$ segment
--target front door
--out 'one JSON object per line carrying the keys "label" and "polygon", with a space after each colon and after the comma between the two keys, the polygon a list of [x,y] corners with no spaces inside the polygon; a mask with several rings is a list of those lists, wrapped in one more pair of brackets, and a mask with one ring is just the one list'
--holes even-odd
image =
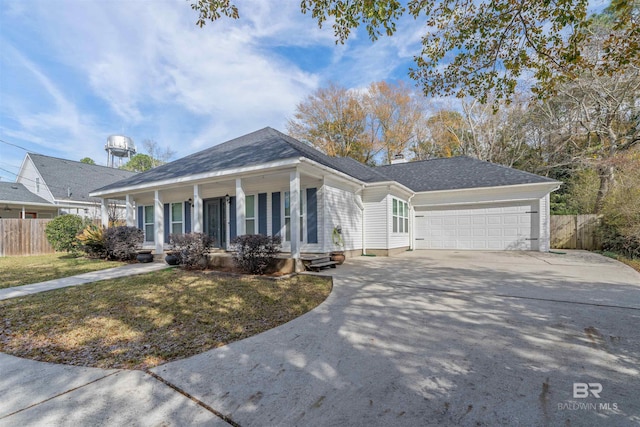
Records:
{"label": "front door", "polygon": [[204,232],[214,239],[214,247],[225,248],[226,246],[226,226],[225,228],[226,220],[225,198],[216,198],[204,200]]}

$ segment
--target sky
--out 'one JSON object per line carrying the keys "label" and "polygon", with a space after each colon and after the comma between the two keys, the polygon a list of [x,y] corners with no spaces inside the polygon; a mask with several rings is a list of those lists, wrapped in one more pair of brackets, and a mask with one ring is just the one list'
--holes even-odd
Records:
{"label": "sky", "polygon": [[238,2],[241,18],[210,23],[201,29],[195,25],[197,14],[186,0],[0,0],[0,180],[13,182],[27,151],[74,160],[89,156],[99,164],[106,165],[107,157],[104,146],[109,135],[118,134],[131,137],[140,151],[144,151],[142,141],[149,139],[173,150],[178,158],[267,126],[283,131],[297,104],[318,88],[333,82],[349,88],[364,88],[374,81],[409,80],[407,73],[420,49],[420,34],[426,29],[411,17],[403,18],[394,37],[383,37],[373,44],[362,30],[357,32],[343,45],[336,45],[330,24],[320,29],[310,16],[301,14],[298,0],[245,0]]}

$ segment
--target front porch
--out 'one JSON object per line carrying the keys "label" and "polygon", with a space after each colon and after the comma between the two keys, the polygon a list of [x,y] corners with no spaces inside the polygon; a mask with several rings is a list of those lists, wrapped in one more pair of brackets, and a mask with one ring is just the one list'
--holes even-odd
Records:
{"label": "front porch", "polygon": [[[131,189],[125,193],[118,194],[126,203],[126,222],[128,226],[135,226],[144,231],[144,248],[151,249],[157,257],[170,249],[170,234],[201,232],[213,237],[217,250],[210,259],[211,266],[225,265],[231,257],[226,251],[231,249],[230,243],[237,235],[250,234],[279,235],[282,239],[282,258],[292,260],[293,269],[302,270],[301,254],[326,254],[337,248],[330,239],[335,225],[328,208],[325,191],[325,178],[322,171],[298,166],[273,170],[264,170],[232,177],[226,176],[195,180],[191,182],[173,182],[151,188]],[[106,225],[108,221],[106,208],[110,199],[102,199],[102,222]]]}

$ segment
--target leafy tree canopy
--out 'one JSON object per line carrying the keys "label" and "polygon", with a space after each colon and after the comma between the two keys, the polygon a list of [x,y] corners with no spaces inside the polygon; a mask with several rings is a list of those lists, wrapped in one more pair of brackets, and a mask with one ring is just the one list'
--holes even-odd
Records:
{"label": "leafy tree canopy", "polygon": [[[593,69],[600,75],[614,75],[621,69],[629,66],[640,67],[640,0],[613,0],[604,14],[599,17],[588,16],[588,0],[525,1],[519,0],[410,0],[406,3],[398,0],[301,0],[301,13],[310,13],[320,26],[331,21],[337,43],[345,43],[352,31],[363,25],[373,42],[382,35],[392,36],[397,30],[396,24],[403,15],[409,15],[425,24],[421,53],[414,58],[416,65],[409,74],[422,88],[426,95],[454,95],[461,97],[472,96],[484,102],[491,96],[494,100],[509,99],[515,92],[518,79],[526,73],[531,73],[536,81],[532,91],[541,97],[552,95],[558,82],[571,78],[587,67]],[[197,24],[201,27],[224,16],[239,19],[239,10],[232,0],[194,0],[190,7],[199,13]],[[606,16],[612,30],[602,39],[605,49],[601,57],[595,58],[584,55],[582,49],[598,36],[590,30],[591,21]]]}
{"label": "leafy tree canopy", "polygon": [[92,158],[88,157],[85,157],[80,160],[81,164],[82,163],[94,165],[96,164],[94,160]]}
{"label": "leafy tree canopy", "polygon": [[150,156],[146,154],[140,153],[131,157],[128,162],[120,167],[120,169],[136,172],[143,172],[153,168],[154,166],[154,159]]}

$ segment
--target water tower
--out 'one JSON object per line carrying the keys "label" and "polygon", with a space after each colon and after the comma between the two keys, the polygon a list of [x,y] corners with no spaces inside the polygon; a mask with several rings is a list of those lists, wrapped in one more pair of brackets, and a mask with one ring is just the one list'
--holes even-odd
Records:
{"label": "water tower", "polygon": [[107,142],[105,145],[105,152],[106,150],[108,155],[107,162],[107,166],[112,167],[116,167],[115,162],[115,157],[119,158],[117,167],[122,166],[122,160],[124,157],[131,158],[132,155],[136,154],[136,149],[133,140],[127,136],[117,135],[112,135],[107,138]]}

